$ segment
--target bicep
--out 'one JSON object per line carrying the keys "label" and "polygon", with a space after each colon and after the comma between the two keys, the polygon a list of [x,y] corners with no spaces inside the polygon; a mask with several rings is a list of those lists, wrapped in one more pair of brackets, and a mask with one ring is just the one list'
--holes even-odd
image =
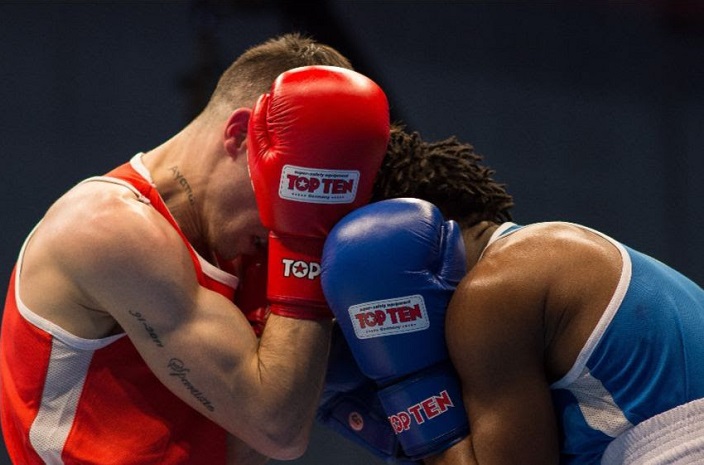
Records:
{"label": "bicep", "polygon": [[139,299],[135,298],[135,305],[113,309],[113,314],[125,331],[150,369],[165,386],[184,401],[218,423],[226,426],[235,416],[238,407],[233,380],[237,379],[237,392],[244,394],[249,388],[248,380],[254,379],[247,371],[256,355],[256,338],[242,315],[231,302],[220,295],[199,286],[191,295],[184,297],[184,302],[174,302],[161,291],[161,302],[139,306]]}
{"label": "bicep", "polygon": [[501,282],[502,276],[498,273],[486,279],[470,279],[459,286],[448,309],[446,330],[448,349],[461,380],[465,405],[469,418],[473,450],[478,464],[542,464],[557,463],[557,433],[549,386],[544,372],[540,292],[525,283]]}
{"label": "bicep", "polygon": [[305,446],[312,421],[312,412],[320,387],[330,329],[329,323],[288,318],[271,315],[261,340],[257,339],[249,323],[232,301],[199,285],[190,253],[177,233],[160,217],[144,217],[157,214],[146,208],[140,211],[122,211],[111,216],[116,221],[94,228],[98,233],[85,236],[91,247],[81,246],[82,256],[71,269],[71,276],[78,281],[97,309],[110,314],[125,331],[151,371],[168,389],[193,408],[259,451],[274,457],[291,457]]}
{"label": "bicep", "polygon": [[228,299],[199,285],[189,253],[178,234],[153,222],[133,224],[124,234],[110,236],[120,238],[119,244],[109,237],[100,243],[100,253],[93,259],[85,257],[89,265],[80,278],[95,302],[112,316],[126,333],[145,362],[157,378],[171,391],[189,405],[218,423],[231,429],[235,427],[239,399],[234,395],[233,378],[239,381],[237,388],[243,392],[255,389],[256,377],[250,373],[256,355],[257,341],[246,319]]}

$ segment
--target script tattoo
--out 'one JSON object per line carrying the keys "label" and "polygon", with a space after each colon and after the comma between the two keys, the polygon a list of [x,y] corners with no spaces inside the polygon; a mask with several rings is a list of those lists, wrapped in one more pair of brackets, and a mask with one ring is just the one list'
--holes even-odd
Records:
{"label": "script tattoo", "polygon": [[138,321],[142,323],[144,328],[154,343],[159,347],[164,347],[162,342],[161,342],[159,337],[154,328],[151,326],[140,312],[135,312],[130,310],[129,313],[138,320]]}
{"label": "script tattoo", "polygon": [[188,200],[190,204],[193,204],[195,200],[194,195],[192,189],[190,185],[186,179],[179,170],[177,166],[173,166],[168,169],[172,172],[173,177],[179,184],[187,195]]}
{"label": "script tattoo", "polygon": [[170,371],[169,375],[180,379],[183,384],[186,388],[197,400],[203,404],[205,408],[212,412],[216,409],[207,397],[189,381],[187,377],[190,369],[185,367],[185,365],[183,361],[177,358],[173,358],[169,360],[168,365],[167,365]]}

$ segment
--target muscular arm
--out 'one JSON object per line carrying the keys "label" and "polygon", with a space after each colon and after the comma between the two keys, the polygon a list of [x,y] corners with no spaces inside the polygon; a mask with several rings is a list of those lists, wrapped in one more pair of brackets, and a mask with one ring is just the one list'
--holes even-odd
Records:
{"label": "muscular arm", "polygon": [[559,460],[558,428],[549,387],[550,383],[562,378],[572,367],[611,299],[621,276],[622,263],[620,253],[614,245],[596,233],[567,223],[545,223],[530,226],[491,245],[485,252],[484,256],[459,285],[448,308],[446,320],[446,339],[451,358],[461,378],[464,400],[470,424],[470,437],[466,446],[458,445],[447,452],[471,458],[469,463],[482,465],[523,464],[557,464]]}
{"label": "muscular arm", "polygon": [[188,404],[261,453],[279,459],[298,457],[305,450],[321,386],[328,350],[330,322],[298,320],[275,316],[271,317],[261,340],[257,340],[245,318],[229,300],[198,285],[189,254],[180,238],[158,213],[149,207],[130,199],[121,198],[87,210],[98,212],[65,222],[79,227],[64,227],[61,220],[49,218],[42,227],[33,255],[46,264],[59,269],[58,273],[79,285],[82,301],[78,305],[111,315],[125,331],[149,367],[165,386]]}
{"label": "muscular arm", "polygon": [[556,464],[558,460],[557,429],[544,367],[544,345],[543,308],[546,297],[546,283],[539,264],[516,260],[516,255],[503,253],[486,257],[478,264],[459,286],[448,308],[446,334],[449,351],[462,382],[464,400],[470,422],[470,438],[467,444],[450,449],[447,453],[463,454],[469,457],[468,463],[483,465],[512,465],[517,463],[541,465]]}

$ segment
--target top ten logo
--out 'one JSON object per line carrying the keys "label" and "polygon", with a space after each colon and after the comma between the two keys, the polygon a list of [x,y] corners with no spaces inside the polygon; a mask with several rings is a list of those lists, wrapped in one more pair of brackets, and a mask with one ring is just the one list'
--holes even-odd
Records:
{"label": "top ten logo", "polygon": [[279,197],[289,200],[310,203],[332,204],[351,203],[355,200],[360,174],[358,170],[338,170],[316,169],[285,165],[282,170],[279,188]]}

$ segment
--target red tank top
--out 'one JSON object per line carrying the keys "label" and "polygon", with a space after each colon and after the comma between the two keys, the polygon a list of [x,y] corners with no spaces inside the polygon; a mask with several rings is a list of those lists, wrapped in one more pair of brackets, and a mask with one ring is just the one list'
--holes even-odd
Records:
{"label": "red tank top", "polygon": [[[14,464],[29,465],[45,463],[95,465],[201,464],[205,465],[226,464],[226,432],[183,402],[162,385],[149,369],[125,333],[94,341],[76,337],[32,312],[18,298],[19,274],[22,252],[11,278],[5,305],[0,336],[0,417],[6,447]],[[123,183],[164,216],[180,234],[189,250],[200,285],[232,298],[238,279],[212,266],[197,255],[166,208],[137,155],[132,161],[117,168],[98,180]]]}

